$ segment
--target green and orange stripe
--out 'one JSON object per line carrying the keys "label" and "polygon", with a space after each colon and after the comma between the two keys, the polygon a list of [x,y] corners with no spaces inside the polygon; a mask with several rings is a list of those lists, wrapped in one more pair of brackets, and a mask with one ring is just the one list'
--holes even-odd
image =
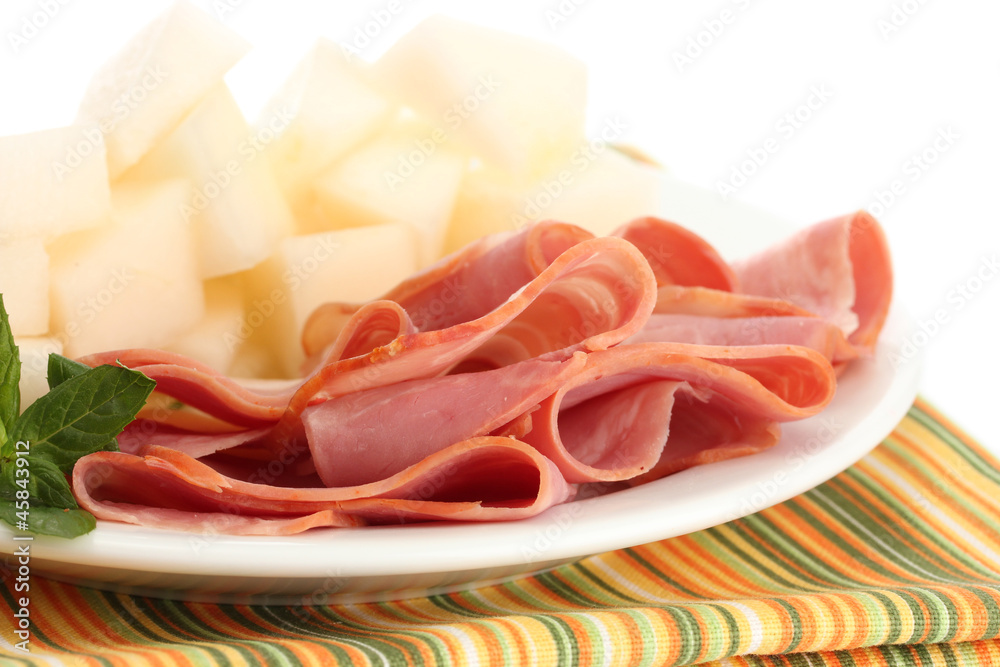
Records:
{"label": "green and orange stripe", "polygon": [[[820,666],[931,665],[1000,665],[1000,471],[991,457],[925,402],[919,400],[890,436],[864,460],[818,488],[751,516],[694,534],[595,556],[541,575],[476,590],[396,602],[312,607],[217,605],[162,600],[109,593],[36,578],[32,579],[32,654],[15,653],[11,612],[0,617],[0,664],[141,665],[431,665],[435,664],[592,665],[801,665]],[[7,607],[14,608],[13,583],[9,575],[0,590]]]}

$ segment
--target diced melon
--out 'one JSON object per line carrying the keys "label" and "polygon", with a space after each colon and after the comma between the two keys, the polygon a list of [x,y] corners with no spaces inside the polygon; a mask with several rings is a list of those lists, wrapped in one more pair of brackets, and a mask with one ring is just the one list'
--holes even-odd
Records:
{"label": "diced melon", "polygon": [[205,313],[200,322],[187,332],[167,346],[167,349],[184,355],[208,365],[222,372],[227,371],[244,339],[244,318],[243,293],[241,282],[235,277],[227,277],[204,282]]}
{"label": "diced melon", "polygon": [[393,93],[427,118],[444,123],[446,131],[467,144],[476,155],[519,176],[540,177],[571,153],[585,135],[586,73],[585,65],[554,45],[436,15],[425,20],[388,50],[375,64],[375,73],[387,94]]}
{"label": "diced melon", "polygon": [[257,124],[262,135],[267,131],[277,134],[268,147],[278,180],[293,206],[297,205],[298,199],[308,194],[312,179],[319,173],[355,147],[363,143],[390,120],[395,109],[369,85],[366,66],[359,61],[348,61],[338,46],[325,39],[320,39],[263,111]]}
{"label": "diced melon", "polygon": [[445,253],[453,252],[486,235],[516,229],[521,226],[520,219],[525,206],[528,188],[514,179],[504,170],[486,165],[476,164],[468,168],[462,179],[446,237]]}
{"label": "diced melon", "polygon": [[6,244],[0,244],[0,292],[3,296],[5,307],[9,315],[9,323],[14,336],[34,336],[45,334],[49,328],[49,278],[48,274],[49,258],[40,239],[27,239]]}
{"label": "diced melon", "polygon": [[302,326],[316,307],[327,302],[364,302],[378,297],[416,271],[417,265],[415,236],[411,226],[401,223],[389,223],[286,238],[271,258],[248,274],[248,290],[252,296],[247,305],[246,321],[252,332],[250,339],[255,344],[262,344],[274,353],[282,373],[291,377],[298,376],[304,357],[301,344]]}
{"label": "diced melon", "polygon": [[209,91],[221,81],[224,75],[249,49],[249,44],[235,32],[187,2],[182,0],[136,34],[119,53],[101,67],[92,79],[79,108],[77,118],[79,124],[96,127],[106,135],[109,173],[113,181],[178,125]]}
{"label": "diced melon", "polygon": [[279,368],[275,353],[268,348],[263,340],[252,339],[243,342],[236,349],[231,362],[225,373],[231,377],[238,378],[269,379],[281,378],[287,375]]}
{"label": "diced melon", "polygon": [[110,200],[104,138],[99,131],[78,126],[72,126],[0,138],[0,243],[20,238],[36,237],[51,239],[68,232],[89,228],[105,222],[110,214]]}
{"label": "diced melon", "polygon": [[612,149],[606,149],[599,153],[579,151],[560,168],[537,181],[527,184],[512,177],[505,171],[484,165],[469,169],[463,178],[447,236],[445,251],[450,253],[487,234],[518,229],[532,222],[552,219],[579,225],[598,235],[606,234],[633,218],[655,214],[659,209],[662,172],[653,166],[639,162]]}
{"label": "diced melon", "polygon": [[421,267],[437,261],[443,249],[445,236],[466,159],[441,145],[447,140],[443,130],[415,121],[398,123],[392,130],[347,156],[332,169],[319,177],[315,186],[319,203],[325,212],[328,224],[338,228],[395,222],[404,222],[413,226],[418,238],[418,260]]}
{"label": "diced melon", "polygon": [[[597,235],[605,235],[635,218],[657,214],[660,209],[663,171],[645,163],[640,162],[615,150],[606,150],[585,167],[574,174],[563,192],[552,199],[551,205],[538,207],[540,211],[539,219],[553,219],[570,222],[585,228]],[[545,200],[539,200],[539,195],[546,191],[544,185],[535,191],[535,199],[538,204],[544,204]]]}
{"label": "diced melon", "polygon": [[15,343],[18,347],[21,365],[19,386],[20,394],[20,408],[22,412],[33,402],[48,392],[47,376],[48,358],[49,353],[63,354],[63,347],[58,340],[48,337],[23,337],[15,339]]}
{"label": "diced melon", "polygon": [[190,227],[178,212],[189,196],[189,184],[184,181],[168,181],[154,186],[118,185],[112,191],[113,221],[103,228],[64,236],[49,247],[51,270],[51,334],[62,340],[67,355],[73,357],[99,351],[137,347],[161,347],[170,343],[198,323],[204,314],[203,290],[195,258]]}
{"label": "diced melon", "polygon": [[193,184],[182,216],[194,226],[201,276],[208,278],[230,274],[250,268],[268,257],[279,239],[291,233],[293,225],[291,213],[278,187],[265,151],[254,142],[255,138],[228,88],[223,83],[214,88],[181,124],[127,173],[128,180],[150,181],[172,178],[185,178]]}

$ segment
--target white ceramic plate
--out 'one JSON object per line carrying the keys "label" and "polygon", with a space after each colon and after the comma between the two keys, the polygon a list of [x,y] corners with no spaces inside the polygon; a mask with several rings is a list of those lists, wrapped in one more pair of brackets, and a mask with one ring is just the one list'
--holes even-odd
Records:
{"label": "white ceramic plate", "polygon": [[[874,358],[854,363],[841,379],[834,402],[817,417],[784,426],[778,446],[752,456],[694,468],[636,488],[556,507],[538,517],[518,522],[482,524],[432,524],[351,529],[324,529],[289,537],[238,537],[179,533],[103,522],[90,534],[72,541],[39,537],[30,544],[32,573],[103,589],[190,600],[284,604],[323,604],[406,598],[484,585],[540,571],[593,554],[685,534],[750,514],[817,486],[857,461],[891,432],[915,398],[920,362],[914,359],[895,367],[889,360],[909,332],[909,319],[893,309]],[[665,184],[662,214],[701,233],[727,257],[740,257],[784,236],[791,226],[764,213],[734,203],[724,204],[712,193],[669,179]],[[0,553],[11,554],[17,544],[7,530],[0,534]]]}

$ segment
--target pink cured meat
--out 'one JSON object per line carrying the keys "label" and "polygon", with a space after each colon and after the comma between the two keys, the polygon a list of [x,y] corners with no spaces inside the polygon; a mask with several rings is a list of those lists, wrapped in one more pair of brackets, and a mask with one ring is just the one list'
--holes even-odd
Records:
{"label": "pink cured meat", "polygon": [[[592,234],[576,226],[558,222],[541,222],[518,232],[509,232],[490,235],[445,258],[401,283],[381,297],[380,301],[393,302],[405,311],[415,331],[437,330],[479,318],[500,305],[519,289],[533,280],[565,251],[574,245],[593,238]],[[311,316],[304,327],[302,343],[308,357],[316,357],[334,343],[360,306],[353,304],[331,303],[318,308]],[[328,362],[331,356],[328,350],[324,356]]]}
{"label": "pink cured meat", "polygon": [[857,357],[858,353],[845,337],[840,329],[827,320],[814,316],[790,316],[724,317],[679,314],[662,314],[654,313],[640,331],[628,339],[625,343],[668,342],[715,346],[790,345],[802,346],[818,351],[835,365],[843,364]]}
{"label": "pink cured meat", "polygon": [[786,300],[829,320],[841,328],[851,344],[864,351],[872,351],[887,316],[892,294],[892,271],[887,242],[883,231],[875,219],[863,210],[814,225],[801,231],[782,242],[733,266],[746,293]]}
{"label": "pink cured meat", "polygon": [[228,423],[251,428],[276,422],[285,411],[288,401],[301,382],[277,382],[273,391],[252,389],[206,365],[179,354],[158,350],[136,348],[134,349],[109,351],[81,357],[78,361],[93,367],[104,364],[120,364],[143,373],[157,382],[156,392],[170,396]]}
{"label": "pink cured meat", "polygon": [[80,506],[102,519],[177,530],[255,535],[287,535],[315,527],[432,520],[485,521],[513,520],[533,516],[570,498],[572,491],[553,463],[526,444],[509,438],[487,436],[456,443],[385,479],[369,484],[340,488],[287,488],[246,482],[224,476],[203,463],[183,453],[165,447],[149,446],[136,455],[117,452],[100,452],[80,458],[73,471],[73,489]]}
{"label": "pink cured meat", "polygon": [[589,355],[586,369],[566,383],[531,415],[531,429],[523,439],[555,462],[569,482],[645,480],[701,463],[759,451],[778,442],[777,423],[813,416],[831,401],[836,387],[835,373],[827,360],[811,349],[791,346],[717,347],[675,344],[649,343],[618,347]]}
{"label": "pink cured meat", "polygon": [[[593,238],[574,245],[558,256],[540,274],[482,317],[443,328],[403,335],[367,354],[327,364],[304,383],[290,402],[289,411],[296,415],[309,405],[348,393],[443,373],[464,361],[487,369],[538,357],[556,361],[572,356],[573,352],[605,349],[621,342],[641,328],[655,305],[656,294],[655,279],[644,257],[630,244],[618,238]],[[494,339],[504,340],[502,364],[483,346]]]}
{"label": "pink cured meat", "polygon": [[305,434],[316,470],[326,486],[335,487],[358,485],[383,479],[454,443],[490,433],[524,413],[552,394],[586,365],[586,354],[578,353],[565,362],[530,360],[491,371],[408,381],[346,395],[307,408],[302,415]]}
{"label": "pink cured meat", "polygon": [[792,303],[779,299],[726,291],[697,286],[666,285],[658,287],[657,302],[653,312],[657,314],[681,314],[718,317],[723,318],[750,317],[810,316],[816,315]]}
{"label": "pink cured meat", "polygon": [[613,234],[629,241],[641,251],[649,263],[660,287],[667,285],[697,286],[726,291],[737,290],[738,283],[736,275],[727,263],[709,243],[693,232],[677,224],[656,217],[644,217],[632,221],[616,230]]}

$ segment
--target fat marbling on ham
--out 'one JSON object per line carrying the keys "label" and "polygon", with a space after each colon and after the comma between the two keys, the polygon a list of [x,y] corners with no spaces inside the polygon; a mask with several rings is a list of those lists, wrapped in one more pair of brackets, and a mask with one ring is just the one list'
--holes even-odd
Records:
{"label": "fat marbling on ham", "polygon": [[[371,303],[322,305],[305,324],[302,341],[308,360],[300,378],[267,383],[238,380],[179,355],[153,350],[118,350],[83,358],[88,365],[119,362],[157,381],[154,402],[119,437],[120,451],[83,456],[73,471],[73,488],[81,506],[103,519],[177,530],[266,535],[291,534],[314,528],[437,520],[488,521],[522,519],[573,499],[577,488],[592,482],[644,483],[698,465],[756,453],[778,442],[781,423],[816,415],[833,399],[839,375],[854,358],[871,354],[891,300],[892,276],[885,236],[872,218],[861,212],[815,225],[757,255],[730,265],[702,238],[672,222],[647,216],[600,238],[568,223],[548,222],[482,239],[414,276]],[[163,409],[165,401],[181,401],[183,410]]]}

